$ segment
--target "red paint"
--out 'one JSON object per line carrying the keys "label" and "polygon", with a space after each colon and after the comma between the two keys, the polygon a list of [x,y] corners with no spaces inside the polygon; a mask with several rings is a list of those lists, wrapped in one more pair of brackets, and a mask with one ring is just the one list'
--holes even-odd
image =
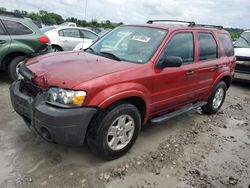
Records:
{"label": "red paint", "polygon": [[[169,30],[168,34],[156,52],[148,63],[144,64],[137,64],[121,61],[121,62],[83,52],[72,52],[54,53],[34,58],[28,61],[27,65],[35,74],[34,82],[45,89],[49,87],[53,86],[77,90],[83,90],[87,92],[87,97],[84,106],[94,106],[102,108],[107,108],[110,104],[128,97],[140,97],[146,104],[144,123],[151,118],[175,109],[192,102],[207,100],[214,86],[225,76],[229,76],[232,80],[234,73],[234,69],[236,60],[235,57],[227,58],[218,38],[218,33],[228,33],[223,30],[200,28],[202,27],[187,27],[183,26],[177,27],[173,27],[156,24],[148,24],[141,27],[155,27]],[[195,48],[194,60],[194,64],[183,65],[177,68],[166,68],[162,70],[156,68],[156,64],[162,51],[174,34],[185,31],[193,32]],[[197,31],[208,32],[213,34],[219,48],[219,54],[220,58],[206,62],[200,63],[198,59],[199,54],[198,50]],[[185,74],[191,69],[194,73],[190,78]],[[218,64],[221,68],[217,71],[214,67]]]}

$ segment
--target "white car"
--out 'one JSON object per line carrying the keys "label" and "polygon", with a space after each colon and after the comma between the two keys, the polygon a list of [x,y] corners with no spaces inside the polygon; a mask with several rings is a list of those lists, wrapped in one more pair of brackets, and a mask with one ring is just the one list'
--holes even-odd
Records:
{"label": "white car", "polygon": [[237,80],[241,80],[250,81],[250,30],[243,32],[240,37],[235,43],[234,45],[235,55],[237,59],[235,71],[235,79]]}
{"label": "white car", "polygon": [[94,41],[98,39],[98,35],[92,31],[89,30],[84,28],[78,27],[58,26],[60,27],[52,27],[46,31],[46,29],[44,29],[44,34],[45,34],[49,37],[50,41],[53,51],[72,51],[79,43],[83,43],[85,48],[88,48]]}

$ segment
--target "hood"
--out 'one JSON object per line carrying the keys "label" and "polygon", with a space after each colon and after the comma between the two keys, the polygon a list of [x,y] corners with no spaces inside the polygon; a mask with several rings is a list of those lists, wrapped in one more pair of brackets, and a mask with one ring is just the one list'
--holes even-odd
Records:
{"label": "hood", "polygon": [[250,57],[250,48],[237,48],[233,49],[235,50],[235,56],[242,57]]}
{"label": "hood", "polygon": [[81,51],[75,52],[61,52],[53,53],[42,56],[37,57],[30,60],[25,65],[33,72],[34,76],[34,83],[45,89],[51,86],[55,86],[70,89],[86,81],[100,77],[111,73],[126,70],[139,65],[123,61],[118,61],[103,57],[95,55]]}

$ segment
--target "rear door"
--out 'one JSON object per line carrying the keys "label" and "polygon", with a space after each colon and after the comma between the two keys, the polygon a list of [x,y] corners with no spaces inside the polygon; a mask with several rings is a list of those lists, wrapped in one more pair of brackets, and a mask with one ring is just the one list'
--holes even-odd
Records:
{"label": "rear door", "polygon": [[150,113],[155,113],[164,112],[184,104],[189,103],[195,99],[195,89],[197,80],[196,79],[196,72],[194,64],[194,39],[193,32],[189,31],[184,32],[182,31],[173,34],[170,40],[167,44],[160,58],[160,59],[164,56],[177,56],[183,58],[183,63],[181,67],[168,67],[158,71],[155,74],[153,96],[152,95],[153,109],[154,111]]}
{"label": "rear door", "polygon": [[201,97],[204,95],[207,95],[214,81],[217,77],[217,75],[220,71],[223,65],[223,61],[225,63],[229,62],[227,58],[223,59],[219,57],[218,43],[217,42],[215,36],[212,32],[204,31],[198,31],[196,34],[196,38],[198,42],[198,63],[197,78],[198,80],[197,85],[197,89],[196,91],[198,96]]}
{"label": "rear door", "polygon": [[83,42],[83,38],[81,37],[80,30],[75,28],[71,28],[67,29],[63,29],[59,31],[59,38],[61,45],[65,51],[70,51],[74,49],[79,43]]}
{"label": "rear door", "polygon": [[1,19],[0,22],[0,64],[3,59],[5,54],[8,50],[10,46],[11,42],[11,39],[4,26],[3,25]]}

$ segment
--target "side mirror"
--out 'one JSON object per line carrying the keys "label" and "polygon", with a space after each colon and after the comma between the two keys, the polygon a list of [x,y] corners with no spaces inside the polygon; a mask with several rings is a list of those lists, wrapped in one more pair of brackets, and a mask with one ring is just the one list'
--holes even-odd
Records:
{"label": "side mirror", "polygon": [[163,69],[167,67],[180,67],[182,65],[183,61],[181,57],[175,56],[167,56],[165,57],[160,59],[158,63],[157,64],[157,68]]}

